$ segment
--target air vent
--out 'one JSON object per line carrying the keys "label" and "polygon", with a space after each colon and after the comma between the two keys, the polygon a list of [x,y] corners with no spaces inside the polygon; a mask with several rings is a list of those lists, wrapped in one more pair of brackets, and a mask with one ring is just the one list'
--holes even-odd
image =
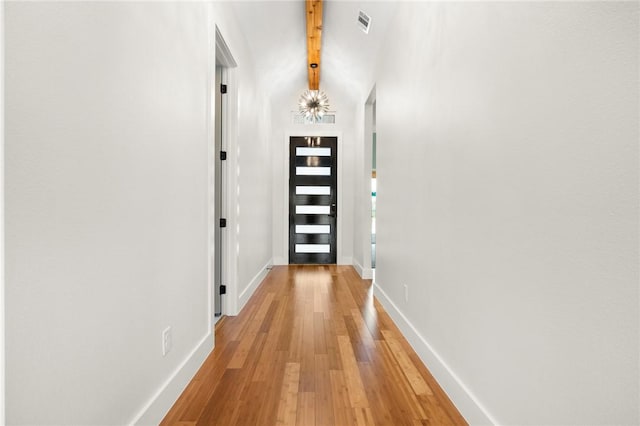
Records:
{"label": "air vent", "polygon": [[365,12],[361,11],[359,11],[358,20],[358,25],[362,30],[364,33],[368,34],[371,22],[371,18]]}
{"label": "air vent", "polygon": [[318,122],[315,122],[311,119],[306,117],[298,112],[292,111],[292,120],[293,124],[335,124],[336,120],[336,113],[331,111],[323,115],[322,119]]}

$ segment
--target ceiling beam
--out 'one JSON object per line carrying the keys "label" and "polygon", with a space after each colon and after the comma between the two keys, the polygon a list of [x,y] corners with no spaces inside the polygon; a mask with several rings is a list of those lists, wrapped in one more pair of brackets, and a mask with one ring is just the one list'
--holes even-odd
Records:
{"label": "ceiling beam", "polygon": [[[309,86],[309,90],[319,90],[320,69],[322,21],[323,11],[323,0],[306,0],[306,17],[307,39],[307,48],[308,58],[307,62]],[[316,64],[314,67],[312,64]]]}

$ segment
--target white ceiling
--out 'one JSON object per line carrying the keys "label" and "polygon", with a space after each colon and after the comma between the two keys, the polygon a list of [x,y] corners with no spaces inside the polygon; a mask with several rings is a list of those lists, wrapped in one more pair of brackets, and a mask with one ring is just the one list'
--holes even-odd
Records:
{"label": "white ceiling", "polygon": [[[393,1],[380,1],[370,2],[339,0],[324,0],[320,88],[326,91],[330,99],[337,94],[346,97],[345,101],[358,102],[370,92],[372,70],[377,60],[377,55],[389,22],[394,13],[397,3]],[[268,1],[236,1],[231,4],[252,52],[259,75],[271,89],[271,96],[277,99],[296,97],[307,87],[305,0],[272,0]],[[358,10],[366,12],[371,18],[370,32],[366,35],[357,24]]]}

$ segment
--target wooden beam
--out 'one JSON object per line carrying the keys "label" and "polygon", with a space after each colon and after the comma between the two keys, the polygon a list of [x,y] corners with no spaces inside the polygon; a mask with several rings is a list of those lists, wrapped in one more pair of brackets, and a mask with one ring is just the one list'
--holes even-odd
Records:
{"label": "wooden beam", "polygon": [[[308,59],[307,64],[308,70],[309,90],[318,90],[320,78],[321,40],[323,8],[323,0],[306,0],[306,17],[307,39],[307,47]],[[316,64],[315,68],[311,64]]]}

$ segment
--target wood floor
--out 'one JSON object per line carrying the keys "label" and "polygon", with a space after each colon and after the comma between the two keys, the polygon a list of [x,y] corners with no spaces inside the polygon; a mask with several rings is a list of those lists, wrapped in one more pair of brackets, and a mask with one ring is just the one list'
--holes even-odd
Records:
{"label": "wood floor", "polygon": [[163,421],[162,425],[443,425],[466,423],[403,337],[383,308],[373,297],[371,281],[362,281],[351,266],[275,266],[238,317],[224,317],[216,326],[216,347]]}

